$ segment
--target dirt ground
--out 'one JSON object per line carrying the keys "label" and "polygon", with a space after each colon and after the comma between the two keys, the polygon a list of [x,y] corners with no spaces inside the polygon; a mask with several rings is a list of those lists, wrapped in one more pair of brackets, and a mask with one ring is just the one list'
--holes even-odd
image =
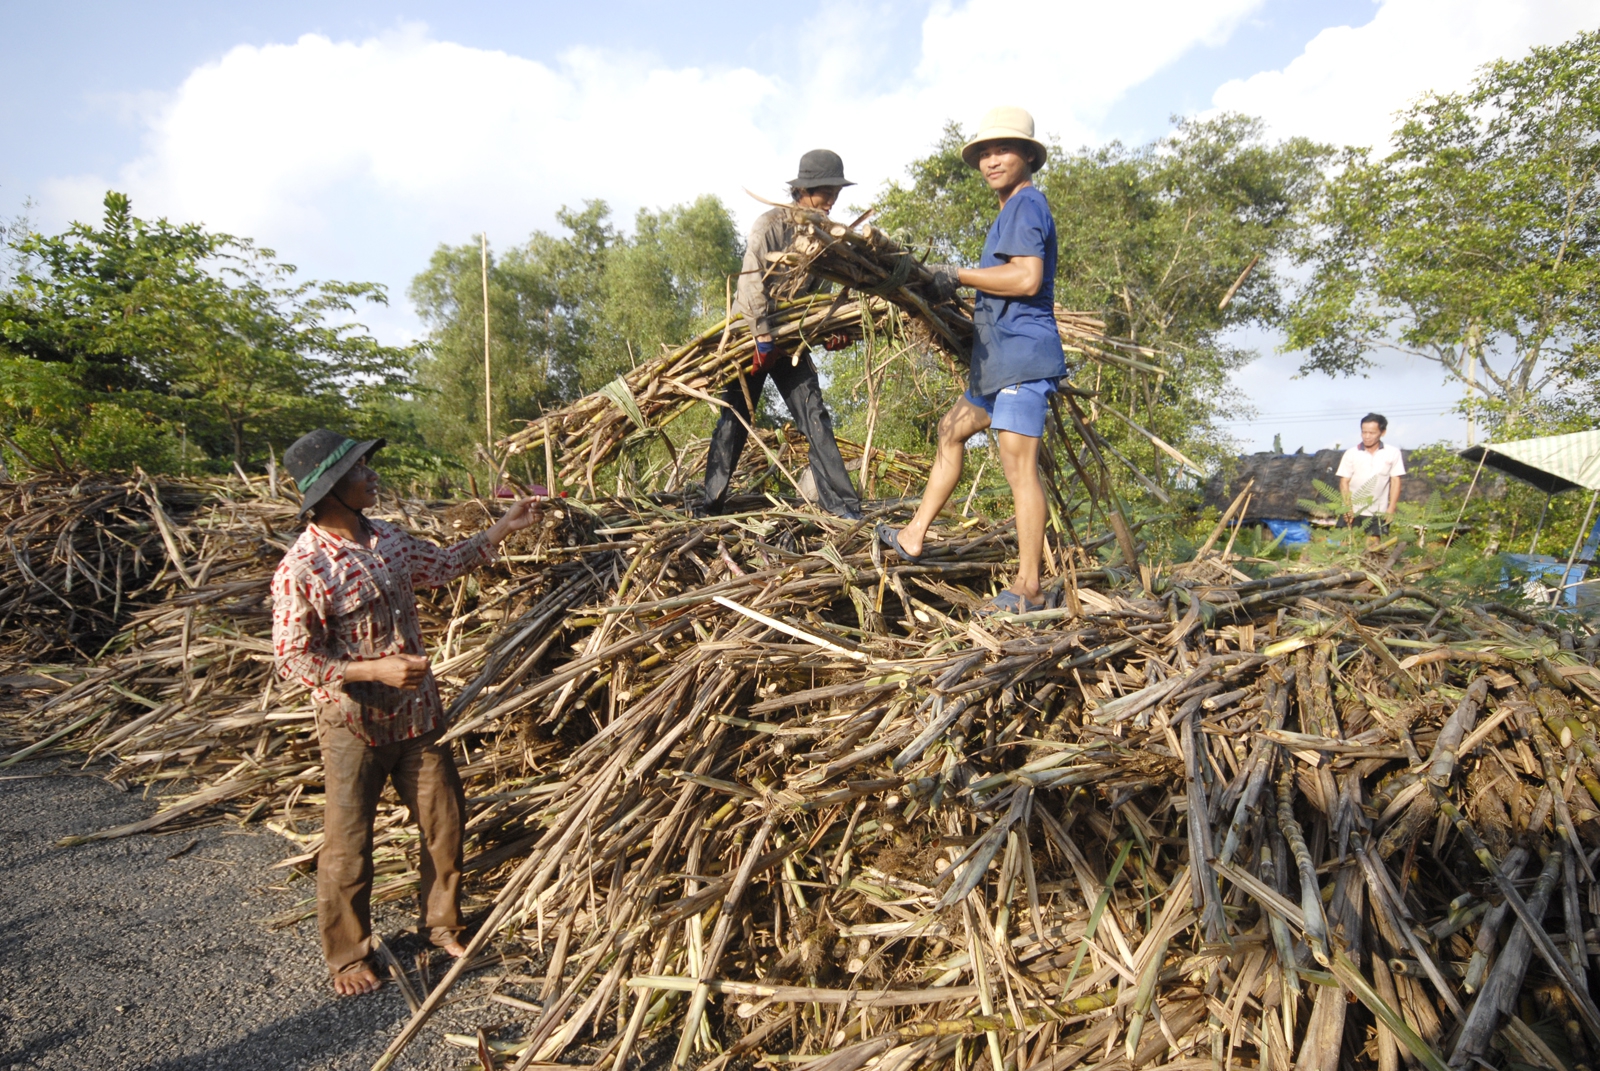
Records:
{"label": "dirt ground", "polygon": [[[139,836],[59,850],[54,841],[136,820],[156,809],[138,790],[125,793],[101,779],[49,761],[0,769],[0,1068],[128,1068],[193,1071],[204,1068],[309,1069],[368,1068],[410,1016],[403,997],[392,981],[375,995],[337,1000],[329,989],[312,921],[273,931],[264,920],[292,909],[312,891],[304,879],[285,890],[285,871],[270,868],[293,848],[276,835],[224,824],[166,836]],[[445,1046],[441,1034],[508,1021],[516,1014],[482,999],[492,969],[465,986],[399,1059],[399,1068],[460,1068],[477,1062],[467,1050]],[[374,923],[407,964],[421,951],[408,904],[380,908]],[[433,959],[442,974],[445,957],[439,952]]]}

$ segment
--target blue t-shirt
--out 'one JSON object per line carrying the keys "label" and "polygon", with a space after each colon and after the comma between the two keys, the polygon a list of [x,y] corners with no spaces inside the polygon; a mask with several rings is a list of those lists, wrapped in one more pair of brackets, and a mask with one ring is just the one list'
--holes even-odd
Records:
{"label": "blue t-shirt", "polygon": [[1037,188],[1028,185],[1015,193],[1006,203],[988,232],[979,267],[994,267],[1010,257],[1029,256],[1043,259],[1043,280],[1040,290],[1030,298],[1001,298],[978,291],[974,304],[975,336],[971,359],[970,387],[975,394],[988,395],[1020,382],[1063,377],[1068,373],[1053,310],[1053,289],[1057,263],[1057,234],[1047,200]]}

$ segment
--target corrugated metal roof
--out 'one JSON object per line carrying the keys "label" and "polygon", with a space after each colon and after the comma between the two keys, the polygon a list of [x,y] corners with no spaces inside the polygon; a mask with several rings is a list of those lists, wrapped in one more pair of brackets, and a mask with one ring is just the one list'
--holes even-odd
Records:
{"label": "corrugated metal roof", "polygon": [[1461,451],[1460,456],[1475,463],[1482,459],[1484,466],[1498,470],[1550,493],[1557,493],[1579,487],[1600,492],[1600,430],[1587,431],[1475,446]]}

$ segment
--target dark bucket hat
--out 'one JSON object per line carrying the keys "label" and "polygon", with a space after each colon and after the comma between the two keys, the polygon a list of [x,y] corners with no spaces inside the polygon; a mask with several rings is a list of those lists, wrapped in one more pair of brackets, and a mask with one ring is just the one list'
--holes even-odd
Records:
{"label": "dark bucket hat", "polygon": [[831,186],[842,187],[856,184],[844,177],[841,157],[837,153],[826,149],[815,149],[805,153],[800,160],[797,177],[788,182],[791,187],[804,190]]}
{"label": "dark bucket hat", "polygon": [[310,432],[297,440],[284,452],[284,463],[302,493],[301,516],[309,511],[360,461],[387,443],[384,439],[358,441],[324,428]]}

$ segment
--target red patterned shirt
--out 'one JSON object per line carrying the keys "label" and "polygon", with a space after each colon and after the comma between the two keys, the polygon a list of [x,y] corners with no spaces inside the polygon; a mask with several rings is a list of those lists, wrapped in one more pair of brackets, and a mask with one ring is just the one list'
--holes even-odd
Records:
{"label": "red patterned shirt", "polygon": [[369,519],[372,546],[363,546],[309,523],[278,567],[272,580],[274,649],[279,676],[306,684],[318,703],[337,705],[351,731],[369,744],[381,745],[414,738],[443,726],[445,714],[431,669],[418,689],[407,691],[375,682],[345,682],[347,663],[400,654],[424,655],[413,588],[441,586],[495,557],[484,532],[444,549],[384,522]]}

